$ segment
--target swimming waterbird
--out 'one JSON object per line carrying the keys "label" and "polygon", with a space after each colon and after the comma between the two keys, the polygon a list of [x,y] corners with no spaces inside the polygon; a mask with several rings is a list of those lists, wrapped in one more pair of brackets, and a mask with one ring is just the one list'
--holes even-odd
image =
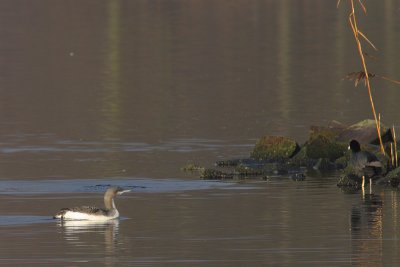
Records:
{"label": "swimming waterbird", "polygon": [[70,220],[81,220],[104,221],[119,218],[119,213],[115,205],[114,201],[114,197],[130,191],[131,190],[126,190],[120,187],[111,187],[106,190],[104,197],[105,208],[100,208],[92,206],[85,206],[70,208],[62,208],[58,213],[54,215],[53,219]]}

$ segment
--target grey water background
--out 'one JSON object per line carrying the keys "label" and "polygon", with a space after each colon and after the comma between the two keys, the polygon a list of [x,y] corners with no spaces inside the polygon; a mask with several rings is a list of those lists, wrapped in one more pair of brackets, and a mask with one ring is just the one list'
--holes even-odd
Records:
{"label": "grey water background", "polygon": [[[306,0],[222,1],[127,1],[1,0],[0,8],[0,265],[9,266],[261,266],[393,266],[400,264],[399,247],[399,191],[374,188],[372,194],[346,194],[336,187],[337,173],[327,174],[309,173],[305,182],[295,182],[286,177],[275,177],[268,181],[203,181],[195,174],[182,173],[181,167],[190,163],[208,166],[221,159],[248,157],[257,138],[265,134],[289,136],[304,143],[310,125],[326,125],[333,119],[349,124],[372,116],[366,90],[342,79],[347,73],[360,70],[360,63],[348,23],[347,0],[337,10],[335,1]],[[378,48],[379,52],[367,51],[375,57],[369,60],[371,72],[399,80],[400,2],[395,0],[365,1],[369,16],[359,14],[360,28]],[[77,222],[62,223],[51,220],[51,215],[61,207],[88,204],[102,205],[102,192],[111,184],[131,188],[133,192],[116,199],[122,220],[101,224]],[[375,105],[385,124],[399,124],[398,102],[400,90],[396,85],[374,78],[373,82]]]}

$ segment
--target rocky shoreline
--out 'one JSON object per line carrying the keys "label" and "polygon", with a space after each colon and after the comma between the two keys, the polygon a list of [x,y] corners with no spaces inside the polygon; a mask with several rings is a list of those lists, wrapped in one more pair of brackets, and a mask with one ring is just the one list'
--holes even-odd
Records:
{"label": "rocky shoreline", "polygon": [[379,150],[379,141],[374,120],[364,120],[350,126],[334,121],[325,127],[319,126],[311,126],[308,140],[303,145],[290,138],[282,136],[263,136],[256,143],[253,150],[248,158],[217,161],[212,168],[201,167],[193,164],[184,167],[183,171],[198,171],[202,179],[212,180],[235,179],[268,179],[270,175],[279,176],[290,176],[293,180],[301,181],[306,179],[307,172],[311,170],[320,172],[333,171],[341,172],[337,185],[341,187],[360,187],[359,177],[355,177],[351,167],[348,163],[350,155],[348,148],[348,142],[352,139],[356,139],[362,144],[362,148],[376,155],[383,164],[384,168],[380,177],[374,177],[373,183],[386,186],[398,187],[400,180],[400,168],[393,166],[390,156],[390,143],[394,142],[390,129],[381,124],[381,135],[387,154],[383,155]]}

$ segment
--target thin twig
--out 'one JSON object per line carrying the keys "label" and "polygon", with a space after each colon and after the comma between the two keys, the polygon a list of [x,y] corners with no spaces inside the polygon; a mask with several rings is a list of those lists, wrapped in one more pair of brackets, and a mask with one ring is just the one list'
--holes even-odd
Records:
{"label": "thin twig", "polygon": [[381,115],[382,114],[378,113],[378,126],[379,136],[381,132]]}
{"label": "thin twig", "polygon": [[[365,87],[366,85],[365,75],[364,71],[359,71],[357,72],[352,72],[347,74],[343,79],[343,80],[346,79],[352,81],[354,80],[355,84],[355,87],[357,87],[360,82],[364,80]],[[375,77],[391,82],[395,84],[400,85],[400,81],[395,80],[384,76],[373,73],[368,73],[368,75],[370,79]],[[367,53],[366,56],[369,56]]]}
{"label": "thin twig", "polygon": [[364,38],[364,41],[365,39],[367,43],[369,43],[372,48],[376,51],[378,50],[372,42],[360,31],[357,32]]}
{"label": "thin twig", "polygon": [[390,143],[390,153],[391,165],[394,166],[395,166],[395,160],[393,148],[393,143]]}
{"label": "thin twig", "polygon": [[398,167],[398,159],[397,144],[395,129],[394,124],[392,130],[393,135],[394,147],[395,163],[395,167]]}
{"label": "thin twig", "polygon": [[362,176],[362,181],[361,186],[363,199],[365,196],[365,176]]}
{"label": "thin twig", "polygon": [[383,76],[377,75],[377,77],[378,77],[385,80],[389,81],[393,83],[398,84],[400,85],[400,81],[394,80],[390,78]]}
{"label": "thin twig", "polygon": [[365,5],[360,1],[362,0],[358,0],[358,1],[364,12],[366,15],[367,11]]}

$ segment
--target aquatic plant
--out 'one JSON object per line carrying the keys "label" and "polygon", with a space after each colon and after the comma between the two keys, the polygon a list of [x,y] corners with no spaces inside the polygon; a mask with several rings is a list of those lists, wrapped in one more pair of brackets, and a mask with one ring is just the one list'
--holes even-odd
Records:
{"label": "aquatic plant", "polygon": [[[370,81],[370,77],[373,77],[373,74],[369,73],[364,55],[363,46],[361,42],[361,38],[365,40],[374,50],[377,50],[370,40],[359,30],[358,25],[355,9],[354,0],[349,0],[351,10],[349,16],[349,21],[356,43],[361,61],[363,70],[360,72],[352,73],[347,76],[351,78],[354,78],[356,82],[355,85],[357,86],[360,80],[364,79],[366,87],[367,87],[371,106],[376,125],[377,132],[380,144],[381,153],[385,154],[385,150],[383,144],[380,133],[381,133],[380,128],[380,123],[379,123],[372,95],[372,91]],[[365,6],[361,0],[356,0],[365,13],[367,12]],[[342,0],[338,0],[337,5],[338,7],[341,1]]]}
{"label": "aquatic plant", "polygon": [[[385,154],[385,150],[381,136],[380,121],[380,113],[378,118],[372,95],[372,90],[370,82],[370,78],[378,77],[392,82],[400,85],[400,82],[386,77],[369,72],[367,66],[366,61],[366,57],[370,57],[370,55],[364,52],[363,44],[362,41],[364,41],[371,47],[376,51],[377,49],[375,46],[359,28],[357,19],[356,14],[356,8],[357,6],[361,8],[366,15],[367,10],[362,0],[348,0],[350,8],[349,21],[356,43],[359,56],[361,60],[362,70],[357,72],[348,73],[346,77],[349,80],[355,80],[355,87],[362,81],[364,81],[364,85],[368,88],[368,93],[372,110],[376,126],[377,133],[379,140],[381,154]],[[390,154],[393,159],[394,166],[397,166],[397,148],[396,141],[394,141],[395,147],[396,147],[395,152]],[[338,0],[337,5],[338,7],[342,0]],[[395,136],[394,131],[393,134]]]}

